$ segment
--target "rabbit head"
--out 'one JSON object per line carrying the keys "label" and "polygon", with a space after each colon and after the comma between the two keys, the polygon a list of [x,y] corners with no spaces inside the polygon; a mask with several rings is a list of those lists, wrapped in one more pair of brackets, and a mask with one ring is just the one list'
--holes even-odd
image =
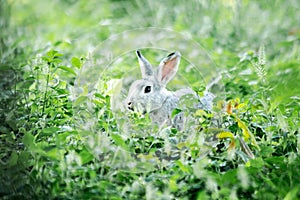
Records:
{"label": "rabbit head", "polygon": [[146,58],[138,51],[136,52],[138,59],[142,75],[142,79],[134,81],[130,87],[128,95],[125,101],[126,105],[129,110],[135,110],[140,112],[144,114],[148,112],[152,121],[162,124],[163,123],[171,123],[170,118],[171,112],[177,105],[179,99],[174,93],[166,89],[166,84],[171,80],[172,80],[176,73],[179,65],[181,56],[179,52],[174,52],[170,54],[160,62],[158,67],[155,71],[152,66]]}

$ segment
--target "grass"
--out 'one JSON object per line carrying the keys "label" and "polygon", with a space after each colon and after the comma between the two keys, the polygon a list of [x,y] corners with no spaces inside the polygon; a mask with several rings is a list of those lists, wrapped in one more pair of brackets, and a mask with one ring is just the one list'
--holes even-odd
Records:
{"label": "grass", "polygon": [[[185,3],[178,1],[122,1],[104,0],[100,2],[74,1],[70,0],[49,2],[32,0],[15,2],[6,0],[0,0],[0,59],[1,82],[0,107],[1,111],[0,136],[1,162],[0,197],[6,199],[202,199],[300,199],[299,182],[300,178],[299,135],[299,77],[299,11],[300,5],[298,1],[192,1]],[[178,74],[168,87],[173,90],[188,86],[201,93],[210,80],[222,73],[222,80],[212,90],[217,96],[212,112],[193,108],[190,99],[182,99],[179,108],[188,119],[186,128],[180,131],[173,128],[152,126],[148,115],[143,116],[138,113],[128,113],[123,111],[120,103],[126,95],[131,82],[140,76],[137,62],[134,52],[138,48],[155,65],[170,52],[176,50],[181,52],[182,60]]]}

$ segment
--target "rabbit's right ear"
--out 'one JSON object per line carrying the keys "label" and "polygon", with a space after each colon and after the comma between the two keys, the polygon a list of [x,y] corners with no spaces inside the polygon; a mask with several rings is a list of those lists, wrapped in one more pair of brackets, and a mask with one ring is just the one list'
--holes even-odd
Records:
{"label": "rabbit's right ear", "polygon": [[142,76],[142,78],[149,77],[149,76],[153,76],[153,70],[152,66],[147,59],[143,57],[143,55],[139,52],[141,51],[136,51],[136,55],[137,55],[141,70]]}

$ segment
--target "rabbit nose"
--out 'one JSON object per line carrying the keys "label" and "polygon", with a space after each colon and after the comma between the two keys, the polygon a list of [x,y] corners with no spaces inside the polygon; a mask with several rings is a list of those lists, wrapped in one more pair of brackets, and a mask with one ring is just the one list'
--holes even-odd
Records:
{"label": "rabbit nose", "polygon": [[134,111],[132,102],[129,101],[127,104],[128,104],[128,109]]}

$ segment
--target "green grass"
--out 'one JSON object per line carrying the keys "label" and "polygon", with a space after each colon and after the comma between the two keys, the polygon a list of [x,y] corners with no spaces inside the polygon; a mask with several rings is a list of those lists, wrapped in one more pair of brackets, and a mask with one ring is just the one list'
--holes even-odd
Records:
{"label": "green grass", "polygon": [[[299,153],[300,143],[299,126],[300,100],[300,56],[299,1],[294,0],[282,1],[237,1],[190,1],[186,4],[179,1],[121,1],[117,0],[89,1],[44,1],[28,0],[16,1],[0,0],[0,89],[0,164],[0,198],[5,199],[286,199],[300,199],[300,158]],[[208,82],[221,73],[222,78],[219,84],[211,89],[217,96],[212,112],[194,109],[190,99],[183,99],[178,106],[188,119],[186,128],[182,131],[167,127],[152,126],[148,115],[143,116],[138,113],[128,113],[121,110],[120,103],[126,95],[131,82],[140,76],[135,51],[139,49],[155,65],[171,51],[181,51],[182,57],[179,72],[168,87],[173,90],[188,86],[201,93]]]}

